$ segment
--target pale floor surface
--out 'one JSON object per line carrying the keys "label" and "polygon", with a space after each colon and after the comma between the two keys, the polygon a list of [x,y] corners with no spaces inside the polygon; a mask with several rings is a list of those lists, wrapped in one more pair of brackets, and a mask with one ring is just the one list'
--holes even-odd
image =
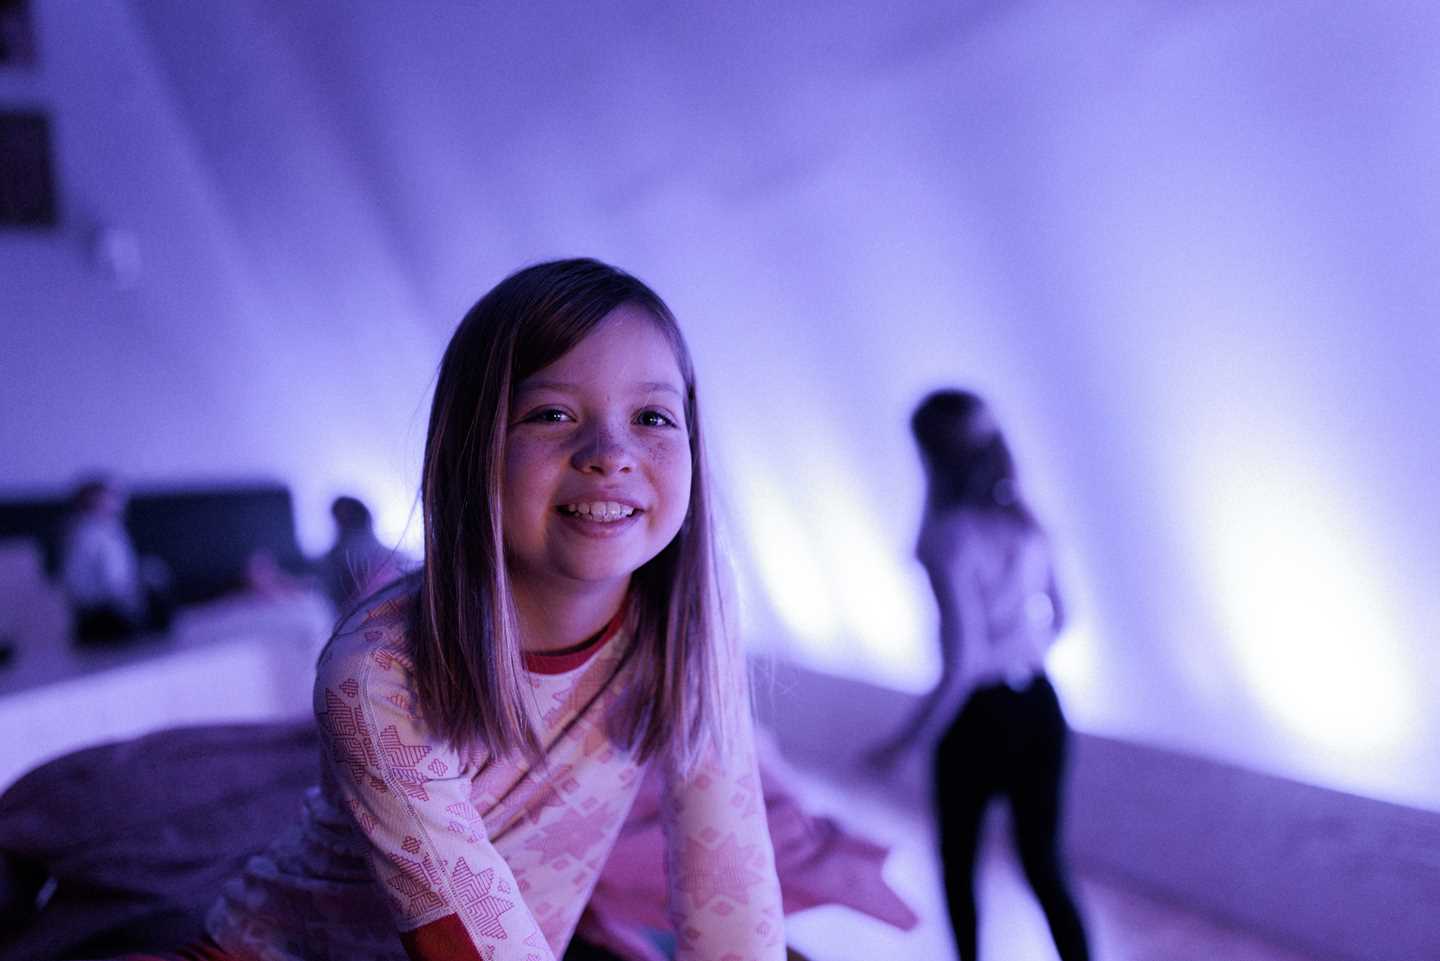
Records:
{"label": "pale floor surface", "polygon": [[[841,785],[801,771],[796,772],[808,806],[893,848],[885,869],[886,879],[923,919],[913,931],[902,932],[843,907],[822,907],[787,918],[787,939],[813,961],[948,961],[956,959],[945,912],[933,831],[926,812],[897,805],[871,784]],[[1272,944],[1248,932],[1125,887],[1114,880],[1080,872],[1076,879],[1095,961],[1323,961],[1313,956]],[[1044,921],[1010,851],[1003,811],[996,807],[988,820],[980,870],[980,950],[983,961],[1054,961],[1057,957]]]}

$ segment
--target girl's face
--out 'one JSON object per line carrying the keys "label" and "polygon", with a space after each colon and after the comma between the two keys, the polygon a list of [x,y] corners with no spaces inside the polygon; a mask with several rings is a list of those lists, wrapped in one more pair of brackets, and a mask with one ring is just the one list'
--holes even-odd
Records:
{"label": "girl's face", "polygon": [[514,586],[542,598],[585,588],[622,589],[634,571],[657,555],[676,535],[688,510],[692,473],[688,425],[685,421],[685,384],[670,343],[645,308],[622,304],[573,349],[516,386],[506,438],[503,521],[508,568]]}

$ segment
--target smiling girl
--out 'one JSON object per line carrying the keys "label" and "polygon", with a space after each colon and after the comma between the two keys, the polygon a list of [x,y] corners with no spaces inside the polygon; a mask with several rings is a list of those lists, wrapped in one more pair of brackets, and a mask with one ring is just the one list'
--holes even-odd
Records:
{"label": "smiling girl", "polygon": [[785,956],[780,895],[757,773],[743,658],[722,620],[695,381],[689,354],[670,309],[640,280],[593,260],[567,260],[528,267],[498,284],[461,320],[442,361],[429,423],[423,474],[425,556],[422,570],[374,596],[339,628],[319,661],[314,706],[325,748],[321,784],[309,792],[300,825],[250,862],[209,914],[210,955],[263,961],[410,959],[549,961],[562,955],[649,764],[662,768],[670,901],[680,959],[778,960]]}

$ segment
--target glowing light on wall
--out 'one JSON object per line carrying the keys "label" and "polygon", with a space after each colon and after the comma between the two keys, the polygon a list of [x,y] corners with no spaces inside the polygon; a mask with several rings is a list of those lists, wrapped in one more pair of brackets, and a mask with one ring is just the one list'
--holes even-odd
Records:
{"label": "glowing light on wall", "polygon": [[1088,719],[1104,713],[1098,704],[1101,696],[1100,682],[1103,672],[1097,660],[1097,647],[1093,630],[1084,622],[1067,625],[1046,658],[1046,669],[1064,695],[1067,709],[1076,713],[1072,720]]}
{"label": "glowing light on wall", "polygon": [[833,664],[836,653],[832,642],[840,629],[836,609],[814,543],[779,484],[774,483],[767,472],[753,463],[740,476],[741,503],[738,513],[763,590],[781,621],[790,631],[802,655],[823,664]]}
{"label": "glowing light on wall", "polygon": [[[908,552],[897,548],[899,518],[879,518],[869,506],[875,502],[847,480],[847,473],[834,463],[816,475],[829,478],[808,504],[814,538],[828,564],[821,570],[830,576],[831,590],[848,635],[855,640],[857,666],[870,678],[913,689],[924,688],[931,680],[929,668],[934,640],[922,636],[920,604],[934,605],[929,596],[918,596],[901,565],[908,561]],[[901,543],[908,543],[909,537],[900,536]]]}
{"label": "glowing light on wall", "polygon": [[1389,595],[1381,578],[1385,570],[1357,521],[1365,515],[1325,486],[1326,472],[1311,465],[1280,459],[1293,437],[1242,456],[1218,456],[1199,496],[1206,528],[1201,534],[1234,660],[1260,703],[1297,735],[1319,746],[1353,757],[1400,747],[1417,721],[1418,709]]}
{"label": "glowing light on wall", "polygon": [[291,483],[296,505],[297,538],[307,555],[315,556],[330,549],[337,534],[329,506],[335,497],[343,494],[357,497],[370,508],[376,537],[387,547],[394,547],[409,558],[417,560],[423,555],[423,521],[415,487],[418,470],[407,470],[358,448],[348,448],[338,453],[327,465],[327,474],[307,474],[299,468],[287,472],[296,479]]}
{"label": "glowing light on wall", "polygon": [[921,605],[931,603],[905,574],[906,554],[883,524],[893,519],[876,519],[859,489],[845,480],[839,464],[811,464],[800,474],[828,479],[797,497],[794,486],[778,484],[769,469],[750,461],[738,474],[741,497],[737,516],[750,549],[759,588],[791,636],[784,641],[787,651],[815,668],[910,690],[922,690],[932,683],[938,670],[932,644],[922,626]]}

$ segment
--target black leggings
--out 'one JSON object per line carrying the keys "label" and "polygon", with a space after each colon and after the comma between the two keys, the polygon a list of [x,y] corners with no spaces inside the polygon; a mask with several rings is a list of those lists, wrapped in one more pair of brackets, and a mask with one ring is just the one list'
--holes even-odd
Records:
{"label": "black leggings", "polygon": [[977,920],[974,882],[977,852],[984,812],[992,797],[1006,795],[1011,807],[1015,843],[1026,877],[1043,910],[1062,961],[1088,961],[1089,955],[1083,924],[1071,893],[1060,851],[1061,789],[1069,731],[1051,684],[1042,675],[1018,692],[1003,684],[976,689],[939,744],[935,761],[935,785],[944,880],[952,925],[962,961],[977,959]]}

